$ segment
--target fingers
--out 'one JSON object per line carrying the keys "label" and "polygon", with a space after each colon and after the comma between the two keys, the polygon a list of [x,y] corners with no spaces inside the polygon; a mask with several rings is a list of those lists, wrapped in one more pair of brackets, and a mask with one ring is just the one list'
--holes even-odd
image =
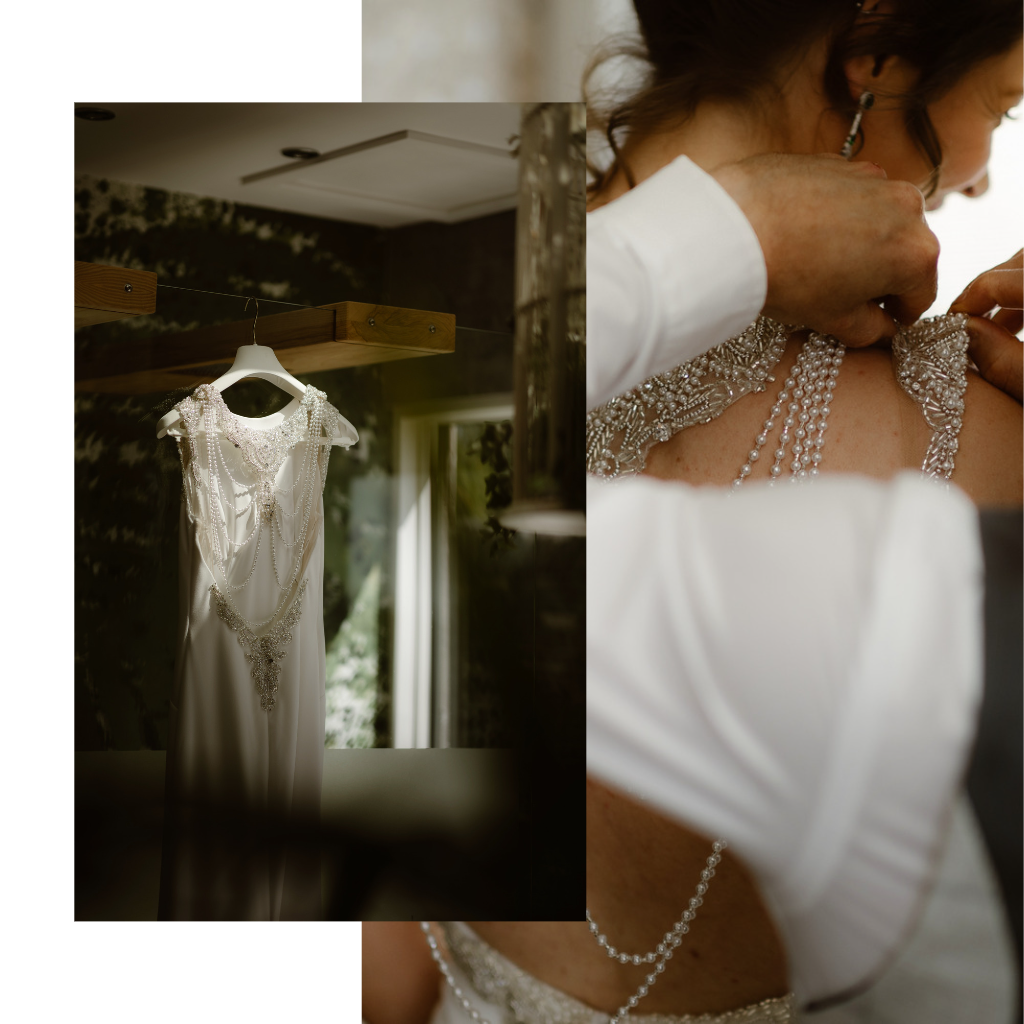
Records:
{"label": "fingers", "polygon": [[934,302],[937,291],[937,274],[931,273],[917,280],[906,293],[901,295],[887,296],[884,301],[885,310],[901,324],[908,325],[915,323]]}
{"label": "fingers", "polygon": [[993,385],[1021,402],[1024,389],[1024,344],[1002,327],[983,317],[972,316],[967,327],[970,340],[968,351],[982,376]]}
{"label": "fingers", "polygon": [[950,312],[964,312],[974,315],[982,315],[997,306],[1019,309],[1024,308],[1024,279],[1020,271],[1011,269],[1003,270],[990,270],[976,278],[953,304],[950,308]]}
{"label": "fingers", "polygon": [[908,213],[912,213],[919,222],[915,224],[913,233],[908,235],[900,252],[906,283],[885,299],[885,308],[900,324],[914,324],[935,301],[938,284],[938,263],[940,248],[938,239],[924,221],[923,197],[919,190],[902,182],[893,182],[889,187],[894,189],[898,186],[904,186],[902,198]]}
{"label": "fingers", "polygon": [[1016,335],[1024,326],[1024,311],[1018,309],[1002,308],[995,313],[990,319],[995,323],[1007,330],[1010,333]]}
{"label": "fingers", "polygon": [[828,332],[849,347],[866,347],[882,339],[891,339],[897,331],[897,325],[890,316],[875,302],[867,302],[853,313],[828,327]]}
{"label": "fingers", "polygon": [[884,303],[886,311],[898,321],[906,325],[915,323],[934,302],[937,292],[938,281],[937,276],[938,244],[936,239],[934,246],[929,246],[929,253],[920,260],[918,274],[901,294],[886,296]]}

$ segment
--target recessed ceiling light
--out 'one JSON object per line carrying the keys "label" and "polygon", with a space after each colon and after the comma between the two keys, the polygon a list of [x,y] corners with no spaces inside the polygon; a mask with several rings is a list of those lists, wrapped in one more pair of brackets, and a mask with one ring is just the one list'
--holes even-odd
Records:
{"label": "recessed ceiling light", "polygon": [[281,150],[281,155],[287,158],[306,159],[317,158],[320,154],[318,150],[302,147],[288,147]]}
{"label": "recessed ceiling light", "polygon": [[116,115],[111,111],[103,108],[90,106],[80,106],[75,108],[75,116],[84,120],[97,121],[105,121],[114,119]]}

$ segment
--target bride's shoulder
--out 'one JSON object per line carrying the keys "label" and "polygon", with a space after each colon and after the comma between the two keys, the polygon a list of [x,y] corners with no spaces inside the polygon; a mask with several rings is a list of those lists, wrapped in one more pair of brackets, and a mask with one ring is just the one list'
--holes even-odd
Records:
{"label": "bride's shoulder", "polygon": [[[900,387],[895,378],[891,350],[881,347],[847,350],[835,392],[832,436],[828,440],[826,459],[830,469],[887,476],[903,468],[920,468],[933,433],[920,406]],[[1024,481],[1024,416],[1021,405],[969,369],[952,481],[979,504],[1021,504]]]}
{"label": "bride's shoulder", "polygon": [[1019,403],[986,381],[973,371],[968,371],[967,391],[957,464],[952,479],[980,505],[993,504],[1021,504],[1024,485],[1024,411]]}
{"label": "bride's shoulder", "polygon": [[399,921],[395,922],[367,922],[362,925],[362,1012],[367,1021],[398,1021],[427,1024],[437,1000],[439,973],[418,922]]}
{"label": "bride's shoulder", "polygon": [[[895,378],[891,350],[883,347],[847,350],[835,392],[832,432],[826,448],[826,460],[830,469],[886,476],[905,468],[920,468],[933,433],[920,406],[900,387]],[[1021,503],[1024,480],[1024,416],[1021,405],[969,369],[952,481],[980,505]]]}

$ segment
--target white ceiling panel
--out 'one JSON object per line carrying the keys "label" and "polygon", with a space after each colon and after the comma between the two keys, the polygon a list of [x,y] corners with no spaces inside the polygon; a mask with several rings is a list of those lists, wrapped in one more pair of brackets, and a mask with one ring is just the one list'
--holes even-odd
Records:
{"label": "white ceiling panel", "polygon": [[[76,171],[91,175],[270,208],[382,226],[395,226],[425,220],[452,222],[515,207],[517,163],[510,155],[510,137],[518,131],[520,108],[514,104],[96,104],[115,112],[115,120],[102,122],[76,120]],[[354,146],[357,151],[314,162],[290,161],[280,155],[284,147],[307,147],[327,155]]]}
{"label": "white ceiling panel", "polygon": [[515,206],[518,163],[507,153],[497,149],[475,150],[450,145],[443,137],[422,136],[400,139],[330,161],[296,169],[281,179],[285,187],[331,194],[342,204],[355,210],[367,202],[373,202],[384,216],[387,212],[420,220],[425,219],[452,222]]}

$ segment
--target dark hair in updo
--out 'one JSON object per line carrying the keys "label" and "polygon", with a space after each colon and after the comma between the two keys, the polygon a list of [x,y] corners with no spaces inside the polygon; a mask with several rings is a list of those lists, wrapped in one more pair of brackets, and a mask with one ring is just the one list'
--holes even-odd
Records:
{"label": "dark hair in updo", "polygon": [[908,134],[933,168],[927,194],[935,190],[943,152],[926,109],[978,63],[1008,50],[1022,34],[1021,0],[895,0],[892,13],[871,13],[878,0],[869,0],[861,7],[852,0],[634,0],[643,42],[626,42],[598,53],[587,75],[612,57],[633,57],[645,62],[647,74],[643,87],[629,99],[602,110],[598,99],[588,96],[588,129],[597,129],[605,135],[615,159],[603,172],[592,167],[591,190],[601,189],[620,164],[632,186],[632,175],[620,156],[620,144],[629,133],[650,131],[687,119],[704,100],[751,100],[769,83],[781,66],[819,37],[829,35],[832,41],[824,77],[824,89],[833,110],[852,117],[856,109],[844,71],[845,61],[861,55],[900,56],[921,72],[913,89],[901,97]]}

